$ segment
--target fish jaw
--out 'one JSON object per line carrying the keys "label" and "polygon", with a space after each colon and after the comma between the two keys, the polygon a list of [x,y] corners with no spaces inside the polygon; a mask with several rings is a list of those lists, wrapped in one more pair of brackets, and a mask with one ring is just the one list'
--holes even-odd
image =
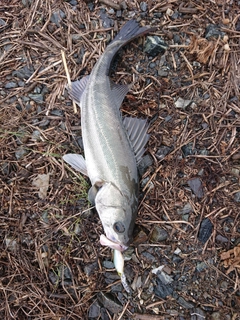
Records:
{"label": "fish jaw", "polygon": [[100,237],[100,241],[101,245],[106,246],[114,250],[116,250],[121,252],[125,251],[128,247],[128,246],[121,244],[115,242],[109,239],[103,234]]}
{"label": "fish jaw", "polygon": [[[136,216],[136,211],[137,207],[134,201],[130,201],[114,184],[110,183],[105,183],[99,190],[96,196],[95,201],[95,205],[104,229],[105,235],[107,236],[102,235],[100,239],[101,244],[117,250],[122,251],[126,250],[130,242],[131,242],[132,234]],[[135,197],[137,201],[137,196],[135,196]]]}

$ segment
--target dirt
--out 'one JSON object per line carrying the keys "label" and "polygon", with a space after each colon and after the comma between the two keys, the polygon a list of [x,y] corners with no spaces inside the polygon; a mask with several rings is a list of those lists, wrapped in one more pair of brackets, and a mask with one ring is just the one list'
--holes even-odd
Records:
{"label": "dirt", "polygon": [[[21,1],[0,1],[0,201],[1,232],[0,271],[0,314],[2,319],[170,319],[186,320],[191,319],[240,319],[240,224],[239,220],[240,210],[240,30],[239,1],[162,1],[128,1],[124,2],[100,1]],[[141,24],[157,27],[151,34],[161,40],[161,51],[146,53],[147,36],[135,40],[119,51],[112,65],[111,76],[115,82],[133,84],[122,105],[122,114],[148,119],[150,136],[141,170],[141,190],[133,244],[126,253],[125,269],[127,280],[133,290],[132,295],[127,294],[113,265],[111,249],[100,246],[99,238],[103,230],[95,209],[88,203],[87,195],[90,185],[88,179],[73,170],[63,162],[62,156],[69,152],[83,154],[79,108],[76,113],[66,90],[68,72],[72,81],[89,73],[108,44],[124,23],[133,18]]]}

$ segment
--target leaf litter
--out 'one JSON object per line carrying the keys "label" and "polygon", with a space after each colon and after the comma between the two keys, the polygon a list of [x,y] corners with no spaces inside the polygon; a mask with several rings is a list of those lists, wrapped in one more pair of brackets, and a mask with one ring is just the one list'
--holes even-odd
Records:
{"label": "leaf litter", "polygon": [[[0,184],[1,246],[0,263],[1,291],[0,314],[3,319],[189,319],[197,316],[203,319],[238,319],[240,295],[239,280],[239,241],[240,237],[239,212],[240,94],[239,5],[237,1],[185,2],[121,1],[20,1],[10,0],[7,5],[2,0],[0,8]],[[65,89],[67,83],[66,68],[63,63],[63,55],[72,81],[90,73],[97,59],[124,22],[132,18],[138,19],[142,25],[158,26],[154,36],[168,49],[151,57],[144,52],[145,38],[137,39],[120,51],[112,66],[111,75],[114,81],[133,85],[122,106],[123,114],[149,119],[151,136],[146,153],[152,159],[141,170],[143,181],[133,246],[125,253],[125,276],[133,291],[131,298],[123,289],[120,278],[111,264],[111,251],[99,245],[99,236],[102,232],[101,223],[87,201],[88,181],[63,164],[62,155],[69,152],[83,153],[79,109],[76,114]],[[51,178],[42,184],[38,178],[35,188],[32,183],[36,177]],[[152,236],[156,227],[164,237]],[[204,219],[208,220],[209,227],[201,229]],[[198,242],[198,234],[203,234],[204,242]],[[161,266],[165,272],[153,274]],[[167,284],[166,277],[174,280]]]}

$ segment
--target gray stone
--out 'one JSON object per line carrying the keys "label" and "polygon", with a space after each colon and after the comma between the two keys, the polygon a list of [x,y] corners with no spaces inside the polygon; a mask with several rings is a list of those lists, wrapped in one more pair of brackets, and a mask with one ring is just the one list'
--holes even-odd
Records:
{"label": "gray stone", "polygon": [[62,117],[64,113],[62,110],[54,109],[50,111],[50,114],[56,116]]}
{"label": "gray stone", "polygon": [[154,294],[163,299],[166,299],[168,295],[169,296],[172,296],[173,294],[173,289],[171,285],[169,284],[164,284],[161,280],[157,278],[156,281],[156,286],[154,288]]}
{"label": "gray stone", "polygon": [[150,253],[146,251],[142,253],[142,256],[150,263],[152,263],[156,261],[155,257]]}
{"label": "gray stone", "polygon": [[168,236],[168,234],[166,230],[161,228],[157,226],[154,226],[154,228],[151,234],[150,241],[155,242],[161,242],[167,240]]}
{"label": "gray stone", "polygon": [[206,319],[206,315],[204,311],[202,309],[198,308],[193,308],[190,313],[191,315],[191,320],[204,320]]}
{"label": "gray stone", "polygon": [[207,241],[210,237],[212,233],[213,227],[213,225],[209,219],[210,218],[206,218],[202,220],[199,231],[198,236],[198,240],[202,242],[202,243],[206,243]]}
{"label": "gray stone", "polygon": [[157,55],[159,53],[163,53],[167,50],[168,46],[167,45],[160,37],[156,36],[148,36],[144,46],[144,50],[143,51],[149,55],[153,57]]}
{"label": "gray stone", "polygon": [[9,89],[16,88],[17,87],[17,83],[15,82],[11,82],[13,81],[6,83],[4,87],[6,88],[4,89]]}
{"label": "gray stone", "polygon": [[141,177],[144,174],[148,167],[149,167],[153,164],[153,160],[151,156],[149,154],[145,154],[147,155],[143,156],[141,160],[138,165],[138,170]]}
{"label": "gray stone", "polygon": [[156,154],[155,153],[157,159],[160,160],[164,159],[166,155],[170,153],[172,150],[173,149],[167,146],[160,146],[157,151]]}
{"label": "gray stone", "polygon": [[30,99],[38,103],[40,103],[44,101],[44,97],[43,94],[39,93],[41,94],[36,93],[36,94],[34,93],[32,94],[30,94],[28,95]]}
{"label": "gray stone", "polygon": [[100,314],[100,306],[98,302],[96,301],[90,306],[88,314],[89,319],[90,318],[98,318]]}
{"label": "gray stone", "polygon": [[221,31],[221,27],[215,24],[209,24],[206,28],[205,34],[205,38],[208,39],[212,37],[217,38],[221,37],[222,39],[225,34],[225,32]]}
{"label": "gray stone", "polygon": [[16,159],[18,160],[23,158],[23,157],[29,153],[29,151],[25,149],[23,149],[25,148],[21,146],[20,148],[16,149],[15,154]]}
{"label": "gray stone", "polygon": [[228,243],[229,241],[227,238],[221,235],[217,235],[216,238],[217,241],[224,243]]}
{"label": "gray stone", "polygon": [[190,100],[182,99],[180,96],[175,102],[175,107],[179,109],[183,109],[183,110],[187,108],[185,107],[188,107],[192,102],[192,100]]}
{"label": "gray stone", "polygon": [[40,141],[41,139],[40,138],[41,134],[40,131],[36,130],[35,129],[32,133],[31,138],[33,141]]}
{"label": "gray stone", "polygon": [[112,294],[108,293],[106,293],[100,292],[97,296],[98,301],[108,310],[115,314],[118,313],[122,312],[123,308],[123,307],[120,303]]}
{"label": "gray stone", "polygon": [[202,185],[202,181],[197,177],[195,178],[191,178],[193,179],[188,180],[188,185],[196,196],[199,198],[202,198],[204,195],[204,193]]}
{"label": "gray stone", "polygon": [[190,203],[186,203],[182,209],[177,209],[177,213],[181,215],[189,214],[189,213],[193,212],[193,211],[192,207]]}
{"label": "gray stone", "polygon": [[5,26],[6,24],[5,19],[4,21],[1,17],[0,20],[0,26]]}
{"label": "gray stone", "polygon": [[103,266],[107,269],[113,269],[114,267],[114,263],[111,261],[106,260],[104,261],[103,262]]}
{"label": "gray stone", "polygon": [[177,302],[183,307],[187,309],[191,309],[194,308],[194,304],[185,300],[183,297],[178,297]]}
{"label": "gray stone", "polygon": [[148,4],[146,2],[142,2],[141,1],[140,6],[141,11],[146,12],[148,7]]}
{"label": "gray stone", "polygon": [[95,262],[84,266],[84,271],[87,276],[90,276],[93,272],[94,271],[98,268],[98,264],[99,263]]}
{"label": "gray stone", "polygon": [[222,318],[221,313],[217,311],[218,312],[213,312],[211,316],[211,319],[214,320],[222,320]]}
{"label": "gray stone", "polygon": [[235,193],[234,196],[234,201],[236,202],[240,202],[240,191],[239,191]]}
{"label": "gray stone", "polygon": [[12,72],[12,76],[14,77],[18,77],[20,79],[28,79],[33,74],[34,70],[32,67],[25,66],[21,68]]}
{"label": "gray stone", "polygon": [[57,10],[52,13],[50,21],[55,24],[59,27],[60,27],[60,22],[61,24],[62,18],[63,20],[66,16],[64,12],[61,10],[59,9]]}

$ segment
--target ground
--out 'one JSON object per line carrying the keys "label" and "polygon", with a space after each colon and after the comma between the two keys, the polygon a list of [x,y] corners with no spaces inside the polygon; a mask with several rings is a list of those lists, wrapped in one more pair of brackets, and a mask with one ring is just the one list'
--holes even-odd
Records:
{"label": "ground", "polygon": [[[240,110],[240,30],[239,1],[137,1],[113,2],[109,0],[95,1],[10,0],[0,2],[0,193],[1,197],[0,306],[1,319],[213,319],[240,320],[240,284],[239,280],[240,262]],[[134,83],[122,106],[122,114],[149,119],[150,138],[141,168],[141,186],[138,215],[134,232],[134,242],[126,254],[125,272],[132,289],[131,296],[126,293],[113,266],[111,250],[100,245],[99,236],[103,232],[101,222],[86,198],[90,182],[63,163],[62,156],[68,152],[83,153],[79,109],[75,112],[66,90],[67,74],[73,81],[90,72],[99,56],[124,23],[134,17],[140,24],[157,27],[150,35],[161,41],[161,50],[153,52],[147,50],[147,36],[135,40],[119,51],[112,66],[111,78],[118,83]]]}

